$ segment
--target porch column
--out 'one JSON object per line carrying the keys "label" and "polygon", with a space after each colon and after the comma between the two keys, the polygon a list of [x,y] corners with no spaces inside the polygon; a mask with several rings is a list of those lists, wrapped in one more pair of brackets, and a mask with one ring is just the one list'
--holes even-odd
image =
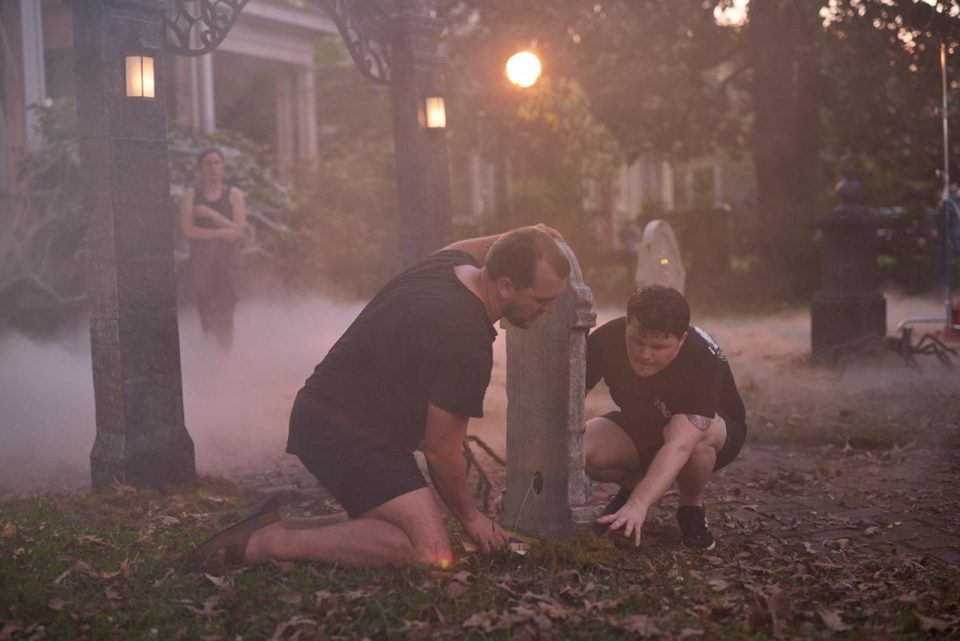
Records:
{"label": "porch column", "polygon": [[43,105],[46,99],[43,29],[42,25],[42,11],[41,0],[22,0],[20,5],[22,57],[23,93],[27,127],[26,136],[27,148],[31,150],[39,148],[43,143],[43,136],[37,129],[39,122],[37,111],[30,107]]}

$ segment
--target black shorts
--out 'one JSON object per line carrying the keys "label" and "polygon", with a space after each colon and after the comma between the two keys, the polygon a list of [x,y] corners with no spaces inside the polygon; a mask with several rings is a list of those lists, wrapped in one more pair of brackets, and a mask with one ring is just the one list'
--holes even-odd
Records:
{"label": "black shorts", "polygon": [[[728,465],[737,457],[745,442],[747,430],[746,424],[731,418],[723,410],[717,413],[724,419],[727,429],[726,441],[717,454],[714,471],[718,470]],[[651,446],[655,439],[643,439],[637,434],[638,430],[630,428],[620,410],[605,413],[603,417],[613,422],[623,429],[632,440],[637,451],[643,468],[647,467],[663,442],[662,433],[658,433],[659,445]]]}
{"label": "black shorts", "polygon": [[331,426],[315,408],[298,400],[294,404],[290,420],[292,430],[295,423],[300,430],[310,429],[312,443],[318,444],[309,454],[302,453],[297,454],[304,465],[335,498],[351,518],[356,518],[396,497],[426,487],[426,482],[412,453],[395,449],[376,443],[350,431]]}

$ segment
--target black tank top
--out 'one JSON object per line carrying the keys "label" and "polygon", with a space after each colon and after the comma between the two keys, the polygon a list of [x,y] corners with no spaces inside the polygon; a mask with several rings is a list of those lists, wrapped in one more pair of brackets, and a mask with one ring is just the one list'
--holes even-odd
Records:
{"label": "black tank top", "polygon": [[[194,192],[194,205],[204,205],[216,211],[229,220],[233,220],[233,211],[230,196],[231,187],[226,185],[221,188],[220,197],[216,200],[208,200],[205,196],[202,187],[195,187]],[[220,228],[216,223],[205,217],[200,217],[194,216],[194,223],[195,227],[205,229],[216,229]]]}

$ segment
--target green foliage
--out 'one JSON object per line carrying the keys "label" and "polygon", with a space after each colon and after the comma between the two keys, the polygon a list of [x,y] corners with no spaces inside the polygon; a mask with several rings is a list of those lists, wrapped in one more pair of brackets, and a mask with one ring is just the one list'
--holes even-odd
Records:
{"label": "green foliage", "polygon": [[[456,69],[470,69],[455,80],[479,88],[492,112],[509,110],[510,91],[503,86],[501,62],[514,50],[532,46],[545,61],[545,80],[571,79],[583,90],[593,115],[613,135],[625,160],[645,152],[675,162],[722,150],[738,155],[749,151],[754,163],[756,192],[743,216],[749,245],[739,256],[740,264],[753,263],[741,284],[755,296],[768,299],[807,298],[816,286],[816,248],[812,242],[816,218],[831,209],[840,156],[852,153],[862,157],[868,205],[901,205],[920,196],[935,204],[941,187],[935,172],[942,165],[938,44],[946,41],[949,61],[960,53],[960,11],[954,2],[878,2],[859,0],[801,0],[794,2],[749,2],[745,24],[717,24],[714,12],[732,3],[715,0],[568,2],[494,0],[445,3]],[[956,80],[949,85],[951,121],[960,115]]]}
{"label": "green foliage", "polygon": [[[932,205],[938,199],[943,181],[936,175],[943,162],[941,106],[942,100],[939,48],[942,39],[947,45],[948,73],[952,77],[960,51],[960,20],[955,3],[888,3],[842,0],[832,3],[821,49],[823,152],[828,167],[827,182],[835,180],[840,156],[854,152],[864,160],[865,193],[872,205],[906,204],[920,191]],[[960,120],[960,95],[955,77],[948,78],[949,119],[954,128]],[[955,160],[960,151],[955,138],[950,153],[952,176],[960,169]]]}
{"label": "green foliage", "polygon": [[297,197],[290,214],[289,223],[293,232],[285,237],[278,270],[287,281],[306,287],[320,287],[343,297],[369,297],[399,268],[399,248],[396,239],[396,186],[393,168],[392,123],[388,91],[370,83],[358,73],[340,43],[320,41],[316,50],[320,153],[314,166],[301,170],[296,177]]}
{"label": "green foliage", "polygon": [[671,2],[624,0],[600,3],[577,0],[563,3],[535,0],[519,3],[500,0],[493,2],[467,2],[471,10],[451,10],[448,18],[456,24],[453,37],[471,45],[455,61],[468,55],[477,59],[477,72],[469,76],[496,100],[504,95],[502,63],[515,50],[532,46],[544,60],[546,77],[576,80],[588,99],[594,116],[613,134],[627,160],[646,152],[679,157],[698,154],[711,149],[725,129],[721,126],[729,98],[713,73],[734,55],[732,32],[717,25],[712,12],[716,3],[697,0],[678,0]]}
{"label": "green foliage", "polygon": [[47,145],[19,156],[17,170],[17,178],[10,191],[0,194],[0,227],[4,230],[0,242],[0,319],[19,325],[38,323],[39,319],[20,318],[22,302],[44,307],[54,304],[70,305],[82,303],[85,298],[82,241],[87,223],[83,213],[78,147],[75,135],[76,109],[73,99],[64,99],[42,108],[36,108],[40,129],[46,137]]}

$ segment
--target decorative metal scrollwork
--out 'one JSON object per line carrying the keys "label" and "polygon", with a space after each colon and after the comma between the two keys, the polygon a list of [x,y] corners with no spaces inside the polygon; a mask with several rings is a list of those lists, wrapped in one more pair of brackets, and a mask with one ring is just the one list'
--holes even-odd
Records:
{"label": "decorative metal scrollwork", "polygon": [[166,34],[165,48],[175,54],[189,56],[199,56],[212,52],[223,40],[249,0],[170,0],[164,22]]}
{"label": "decorative metal scrollwork", "polygon": [[[360,72],[371,81],[380,84],[390,84],[390,48],[395,34],[396,20],[385,7],[383,0],[313,0],[314,4],[326,12],[339,30],[348,51]],[[249,0],[169,0],[168,10],[164,20],[166,34],[165,49],[177,55],[199,56],[212,52],[223,41]]]}
{"label": "decorative metal scrollwork", "polygon": [[396,22],[379,0],[315,0],[317,5],[324,9],[336,25],[355,64],[361,73],[371,81],[378,84],[390,84],[390,76],[391,43],[395,35]]}

